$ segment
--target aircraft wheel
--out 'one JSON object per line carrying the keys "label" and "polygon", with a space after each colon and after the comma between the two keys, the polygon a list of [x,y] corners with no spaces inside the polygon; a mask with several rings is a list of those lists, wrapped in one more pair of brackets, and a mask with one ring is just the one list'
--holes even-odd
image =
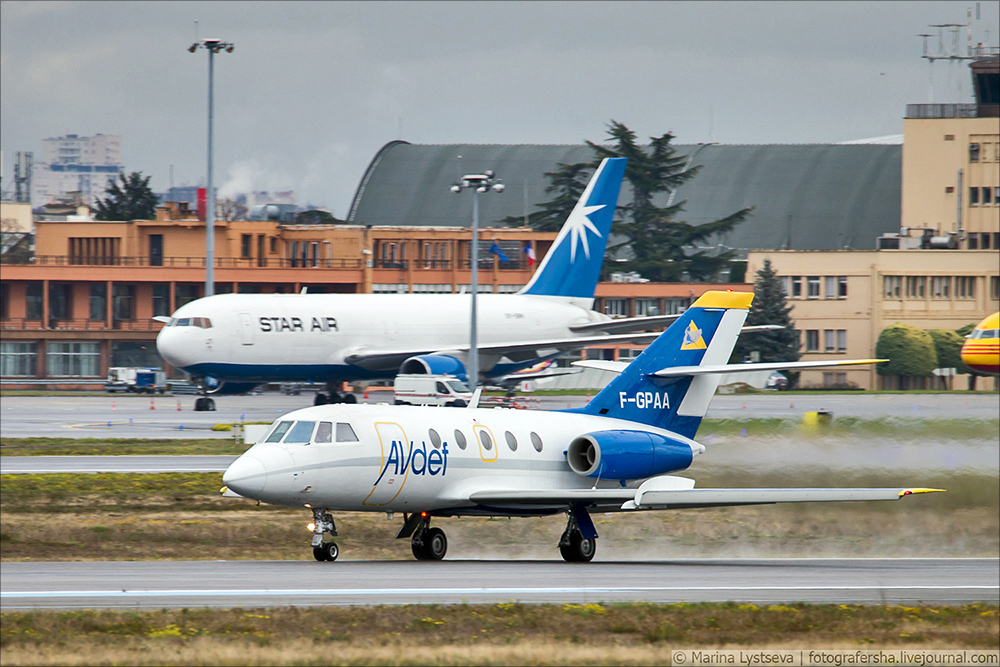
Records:
{"label": "aircraft wheel", "polygon": [[322,546],[313,547],[313,553],[315,560],[322,562],[326,561],[325,548]]}
{"label": "aircraft wheel", "polygon": [[596,553],[596,540],[592,539],[585,539],[579,531],[575,530],[570,533],[568,543],[562,540],[559,546],[561,555],[566,562],[590,562],[594,557]]}
{"label": "aircraft wheel", "polygon": [[429,529],[424,537],[424,548],[427,560],[442,560],[447,552],[447,539],[443,530],[435,527]]}
{"label": "aircraft wheel", "polygon": [[216,407],[214,399],[210,398],[205,398],[206,404],[205,410],[210,411],[216,411]]}
{"label": "aircraft wheel", "polygon": [[331,562],[336,560],[339,555],[339,548],[336,542],[331,541],[329,542],[325,542],[321,545],[313,548],[313,553],[316,560],[319,561]]}
{"label": "aircraft wheel", "polygon": [[207,409],[205,403],[207,399],[204,397],[200,397],[196,399],[194,406],[194,411],[206,411]]}
{"label": "aircraft wheel", "polygon": [[352,393],[347,393],[343,395],[343,403],[348,404],[357,404],[358,400],[356,395]]}
{"label": "aircraft wheel", "polygon": [[467,404],[465,400],[458,398],[460,399],[456,399],[450,404],[452,405],[450,406],[462,408],[460,407],[466,407]]}
{"label": "aircraft wheel", "polygon": [[315,395],[314,402],[314,406],[324,405],[328,403],[327,396],[324,394],[319,392]]}
{"label": "aircraft wheel", "polygon": [[426,545],[423,540],[411,539],[411,550],[414,556],[418,560],[428,560]]}

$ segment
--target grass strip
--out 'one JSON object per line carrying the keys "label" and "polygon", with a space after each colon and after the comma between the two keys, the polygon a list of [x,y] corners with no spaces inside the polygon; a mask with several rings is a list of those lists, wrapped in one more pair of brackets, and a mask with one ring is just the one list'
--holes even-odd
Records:
{"label": "grass strip", "polygon": [[0,456],[43,456],[126,455],[237,455],[243,453],[249,446],[230,438],[180,439],[106,438],[71,438],[35,437],[31,438],[0,438]]}
{"label": "grass strip", "polygon": [[96,664],[397,665],[428,664],[451,665],[566,665],[570,664],[667,665],[672,649],[709,647],[856,648],[997,648],[1000,631],[997,604],[973,604],[958,606],[841,605],[705,603],[654,604],[646,603],[525,604],[502,603],[491,605],[402,605],[398,606],[193,609],[142,611],[3,612],[0,616],[0,657],[4,664]]}

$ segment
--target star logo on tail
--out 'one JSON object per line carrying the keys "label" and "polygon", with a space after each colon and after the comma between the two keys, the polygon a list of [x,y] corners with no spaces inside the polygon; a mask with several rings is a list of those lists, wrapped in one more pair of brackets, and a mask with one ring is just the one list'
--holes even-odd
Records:
{"label": "star logo on tail", "polygon": [[602,236],[588,216],[593,213],[602,209],[607,205],[600,205],[579,207],[573,211],[566,224],[570,235],[571,262],[575,262],[576,249],[578,242],[582,245],[586,259],[590,259],[587,229],[592,232],[598,237]]}

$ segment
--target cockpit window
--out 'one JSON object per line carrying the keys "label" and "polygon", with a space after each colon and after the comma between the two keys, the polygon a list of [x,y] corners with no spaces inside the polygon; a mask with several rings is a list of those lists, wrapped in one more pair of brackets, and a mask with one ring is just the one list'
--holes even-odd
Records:
{"label": "cockpit window", "polygon": [[286,421],[282,421],[278,423],[265,440],[266,443],[280,442],[282,438],[291,427],[294,422]]}
{"label": "cockpit window", "polygon": [[174,320],[174,326],[190,326],[190,318],[178,318]]}
{"label": "cockpit window", "polygon": [[289,432],[283,442],[286,444],[301,444],[310,442],[315,425],[314,421],[298,421]]}
{"label": "cockpit window", "polygon": [[352,427],[349,423],[337,423],[336,438],[336,442],[355,442],[359,441]]}
{"label": "cockpit window", "polygon": [[195,317],[191,318],[172,318],[168,326],[191,326],[208,329],[212,327],[211,320],[205,317]]}
{"label": "cockpit window", "polygon": [[314,440],[315,443],[332,443],[332,422],[323,421],[319,423]]}

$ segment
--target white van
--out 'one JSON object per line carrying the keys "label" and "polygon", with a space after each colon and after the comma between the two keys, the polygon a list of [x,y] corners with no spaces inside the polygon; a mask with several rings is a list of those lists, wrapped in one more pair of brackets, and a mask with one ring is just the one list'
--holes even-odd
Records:
{"label": "white van", "polygon": [[396,376],[394,383],[394,404],[399,405],[430,405],[454,407],[465,407],[471,399],[472,394],[466,384],[454,376],[450,375],[402,374]]}

